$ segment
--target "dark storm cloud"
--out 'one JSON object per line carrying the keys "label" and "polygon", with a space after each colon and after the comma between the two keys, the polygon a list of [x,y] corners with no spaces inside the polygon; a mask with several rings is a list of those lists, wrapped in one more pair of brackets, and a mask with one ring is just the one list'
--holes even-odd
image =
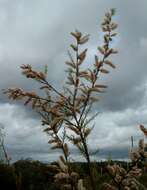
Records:
{"label": "dark storm cloud", "polygon": [[[33,83],[28,84],[29,82],[22,77],[19,70],[19,65],[26,63],[30,63],[36,68],[41,68],[47,63],[49,67],[49,80],[58,86],[59,81],[64,81],[64,63],[68,46],[71,42],[69,33],[76,28],[80,29],[84,32],[91,33],[90,47],[97,48],[97,39],[99,39],[100,24],[105,11],[112,7],[116,7],[117,11],[116,19],[119,24],[119,41],[117,45],[120,52],[114,59],[118,67],[116,71],[112,71],[111,76],[105,77],[110,87],[101,104],[104,109],[115,110],[124,109],[131,106],[136,105],[136,102],[140,103],[140,96],[144,94],[144,88],[138,90],[138,86],[145,81],[147,64],[145,63],[146,55],[143,51],[146,39],[147,28],[146,23],[145,9],[146,1],[118,1],[114,0],[110,1],[93,1],[89,3],[89,1],[63,1],[62,3],[58,1],[18,1],[16,0],[12,2],[10,1],[1,1],[1,12],[0,51],[1,49],[0,58],[1,70],[0,74],[3,79],[0,83],[1,88],[16,85],[26,88],[32,87],[36,88]],[[82,10],[86,10],[86,12],[81,14]],[[8,72],[12,74],[6,77]],[[111,97],[115,96],[115,100]]]}
{"label": "dark storm cloud", "polygon": [[[117,66],[117,70],[112,70],[108,76],[104,76],[103,80],[109,87],[106,93],[102,95],[100,103],[96,107],[102,112],[102,118],[98,118],[96,122],[99,128],[98,132],[92,133],[94,138],[99,140],[95,141],[99,146],[104,148],[109,146],[111,141],[111,146],[115,146],[121,139],[122,147],[129,145],[129,135],[137,133],[136,128],[132,127],[142,122],[147,123],[145,118],[146,112],[146,87],[147,80],[146,75],[147,65],[146,61],[147,57],[146,51],[147,47],[147,23],[146,10],[147,4],[146,0],[139,1],[137,0],[108,0],[94,1],[84,0],[63,0],[45,1],[37,0],[0,0],[0,89],[16,86],[22,87],[26,89],[37,89],[37,84],[26,79],[21,74],[19,68],[21,64],[31,64],[37,69],[43,69],[44,65],[48,63],[48,79],[57,87],[63,85],[65,78],[64,72],[65,68],[64,62],[67,58],[67,49],[72,40],[70,36],[70,32],[77,28],[83,32],[91,34],[91,38],[89,42],[89,52],[87,65],[92,63],[93,55],[96,51],[96,48],[101,40],[101,34],[100,25],[105,11],[112,7],[117,8],[117,15],[115,19],[119,24],[119,36],[114,45],[119,49],[119,54],[114,56],[113,60]],[[48,148],[46,144],[46,137],[40,135],[39,120],[35,115],[18,105],[14,106],[6,103],[7,99],[0,93],[1,106],[1,123],[5,124],[8,138],[7,143],[9,148],[17,158],[22,155],[20,149],[24,154],[34,155],[29,152],[34,150],[34,154],[38,152],[38,158],[47,157]],[[44,153],[39,153],[43,146]],[[88,144],[94,144],[90,139]],[[128,136],[125,135],[127,130],[129,130]],[[24,144],[19,140],[23,138]],[[23,126],[24,131],[19,130]],[[32,126],[38,125],[37,129]],[[36,143],[38,148],[36,151]],[[107,130],[108,135],[105,135]]]}

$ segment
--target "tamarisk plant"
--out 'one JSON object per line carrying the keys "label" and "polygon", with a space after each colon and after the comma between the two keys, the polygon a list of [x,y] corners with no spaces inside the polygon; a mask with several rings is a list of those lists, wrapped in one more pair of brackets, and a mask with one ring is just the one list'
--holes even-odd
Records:
{"label": "tamarisk plant", "polygon": [[[3,93],[7,94],[10,99],[17,100],[24,100],[24,105],[30,104],[35,111],[39,113],[42,119],[42,124],[47,127],[43,130],[50,136],[49,144],[51,144],[53,149],[60,149],[64,153],[60,157],[56,165],[52,166],[58,173],[55,176],[55,181],[60,183],[60,187],[67,189],[73,189],[84,190],[83,181],[79,178],[78,174],[71,171],[70,164],[70,153],[68,143],[70,142],[77,147],[86,160],[88,167],[88,174],[90,178],[92,190],[95,190],[94,178],[92,175],[92,171],[90,165],[91,162],[90,157],[90,151],[88,145],[87,140],[93,128],[90,123],[97,114],[92,115],[89,119],[89,116],[94,112],[91,112],[92,107],[98,100],[96,93],[102,93],[107,86],[98,82],[101,74],[109,74],[109,67],[116,68],[109,58],[112,55],[117,53],[117,51],[111,47],[111,43],[117,34],[115,31],[118,25],[111,20],[115,14],[115,10],[112,9],[106,13],[102,24],[102,28],[104,41],[102,45],[98,47],[98,53],[94,59],[94,63],[89,64],[89,68],[85,69],[84,64],[89,49],[82,49],[82,46],[89,41],[89,35],[83,35],[80,31],[70,32],[75,41],[70,47],[73,52],[68,51],[69,59],[66,63],[68,67],[67,72],[67,80],[62,92],[55,88],[47,79],[47,66],[44,72],[34,71],[31,65],[21,65],[22,72],[27,78],[34,79],[41,85],[40,90],[44,91],[44,96],[41,96],[34,91],[28,92],[20,88],[10,88]],[[62,186],[61,185],[62,182],[64,182]]]}
{"label": "tamarisk plant", "polygon": [[[144,185],[139,182],[138,179],[142,174],[142,170],[143,170],[147,171],[147,143],[144,142],[144,139],[140,139],[138,145],[138,149],[136,150],[131,149],[130,154],[129,152],[130,156],[131,162],[128,169],[124,169],[124,168],[116,164],[107,166],[107,170],[112,180],[108,183],[104,183],[103,188],[104,186],[104,190],[145,190],[147,189]],[[142,125],[140,125],[140,128],[146,137],[147,135],[147,129]]]}

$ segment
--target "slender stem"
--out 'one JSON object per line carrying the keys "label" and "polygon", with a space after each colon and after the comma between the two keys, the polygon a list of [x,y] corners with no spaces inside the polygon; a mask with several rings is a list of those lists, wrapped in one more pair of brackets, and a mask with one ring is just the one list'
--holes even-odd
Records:
{"label": "slender stem", "polygon": [[[52,100],[47,100],[49,99],[44,98],[37,96],[39,97],[35,96],[37,97],[33,97],[32,99],[36,99],[45,101],[49,103],[54,103],[54,104],[58,103],[59,105],[63,106],[63,104],[59,103],[61,102],[56,102]],[[68,108],[68,106],[64,104],[65,109],[66,108],[70,110],[71,110],[69,106]]]}
{"label": "slender stem", "polygon": [[[85,153],[84,151],[85,154],[88,166],[88,170],[89,174],[92,187],[93,190],[97,189],[95,187],[95,185],[91,169],[91,164],[90,166],[91,161],[90,160],[90,156],[88,151],[88,147],[86,141],[86,140],[83,136],[82,131],[80,130],[80,133],[81,138],[84,149]],[[88,104],[91,93],[90,90],[87,94],[87,97],[84,103],[84,106],[81,112],[79,119],[77,123],[79,127],[79,130],[80,128],[81,130],[80,124],[82,119],[83,115],[84,114]],[[93,88],[97,80],[99,72],[99,69],[97,69],[96,72],[95,77],[96,75],[94,82],[93,80],[92,85],[91,87]],[[101,62],[101,66],[102,66],[104,62],[106,57],[105,55],[105,53]],[[109,31],[109,38],[111,34],[110,33]],[[108,41],[108,45],[109,47],[109,43]]]}
{"label": "slender stem", "polygon": [[[91,92],[88,92],[87,97],[84,103],[84,106],[82,111],[78,122],[80,123],[80,122],[85,111],[88,104],[89,99],[91,94]],[[96,75],[95,79],[96,80],[92,82],[92,86],[91,87],[93,88],[97,80],[99,72],[99,69],[97,69],[96,72],[95,77]],[[106,58],[106,57],[105,53],[104,55],[101,62],[101,66],[102,66]],[[108,34],[110,39],[111,33],[109,32]],[[109,43],[110,43],[108,40],[108,46],[109,48]]]}
{"label": "slender stem", "polygon": [[[81,117],[83,114],[85,110],[85,108],[83,109],[79,120],[77,119],[77,115],[74,108],[75,108],[75,102],[78,91],[78,87],[79,83],[78,81],[79,77],[79,68],[78,61],[79,53],[78,55],[79,45],[77,40],[76,60],[76,74],[75,78],[76,84],[74,89],[73,102],[73,116],[76,122],[76,127],[79,129],[80,135],[84,149],[84,153],[87,161],[88,167],[88,174],[90,177],[91,184],[92,188],[92,190],[95,190],[95,185],[94,180],[92,175],[90,163],[91,163],[89,154],[87,145],[86,140],[83,135],[82,130],[81,132],[81,127],[80,123]],[[87,105],[89,98],[89,97],[88,98],[86,102]]]}
{"label": "slender stem", "polygon": [[50,88],[57,94],[61,97],[65,99],[66,101],[67,99],[67,103],[68,101],[69,105],[72,105],[68,98],[61,93],[57,90],[50,84],[49,85],[48,81],[44,80],[39,82],[48,86]]}
{"label": "slender stem", "polygon": [[80,134],[81,138],[84,148],[85,153],[84,151],[85,154],[88,166],[88,172],[90,179],[92,190],[96,190],[94,179],[92,173],[91,166],[91,162],[89,154],[87,145],[86,140],[83,136],[82,131]]}

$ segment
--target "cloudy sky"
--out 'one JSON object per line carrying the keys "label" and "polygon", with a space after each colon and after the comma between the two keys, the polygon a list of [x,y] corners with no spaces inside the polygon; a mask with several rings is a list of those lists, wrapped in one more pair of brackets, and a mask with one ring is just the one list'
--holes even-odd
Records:
{"label": "cloudy sky", "polygon": [[[95,159],[99,159],[106,158],[111,153],[114,158],[127,158],[128,150],[130,143],[130,135],[134,136],[135,142],[142,136],[138,128],[139,123],[147,125],[147,62],[147,17],[146,15],[147,1],[145,0],[77,0],[0,0],[0,89],[16,86],[26,89],[37,89],[36,85],[30,82],[22,76],[19,67],[23,64],[31,64],[37,69],[43,68],[46,63],[49,69],[48,77],[50,82],[58,87],[63,85],[65,78],[64,72],[65,68],[64,62],[67,58],[67,50],[72,40],[70,34],[71,31],[78,29],[85,33],[89,33],[91,37],[88,45],[89,49],[89,58],[87,63],[91,64],[99,42],[101,41],[101,34],[100,25],[105,12],[110,8],[116,8],[117,12],[115,19],[119,24],[119,35],[115,44],[120,53],[114,57],[114,62],[117,67],[115,71],[111,71],[111,74],[103,79],[109,86],[107,93],[103,94],[99,103],[96,108],[100,113],[98,117],[95,121],[95,128],[89,140],[89,145],[92,149],[97,147],[101,150]],[[52,160],[58,156],[56,152],[52,153],[48,144],[47,145],[48,138],[42,131],[39,118],[28,109],[23,107],[23,105],[9,101],[0,91],[0,124],[5,127],[5,142],[7,150],[13,160],[30,157],[44,161]],[[73,156],[76,159],[80,159],[79,154],[74,151]]]}

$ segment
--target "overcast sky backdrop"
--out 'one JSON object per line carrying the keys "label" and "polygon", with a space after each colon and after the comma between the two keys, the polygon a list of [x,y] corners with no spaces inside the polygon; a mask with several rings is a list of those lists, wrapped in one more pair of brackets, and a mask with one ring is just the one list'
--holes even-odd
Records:
{"label": "overcast sky backdrop", "polygon": [[[65,68],[64,62],[67,58],[67,50],[72,40],[69,32],[78,29],[85,33],[89,33],[91,37],[88,45],[89,49],[89,57],[87,63],[92,65],[98,44],[101,40],[101,32],[100,25],[105,12],[110,8],[116,8],[117,12],[115,19],[119,24],[119,35],[115,44],[120,53],[114,57],[114,62],[117,66],[116,71],[112,70],[110,75],[103,79],[109,86],[107,93],[103,95],[100,102],[97,106],[97,110],[101,111],[95,122],[95,128],[89,140],[89,145],[93,148],[100,147],[100,151],[95,159],[107,158],[111,151],[113,158],[127,158],[127,154],[130,143],[130,136],[133,135],[136,143],[142,135],[137,126],[141,123],[147,125],[147,29],[147,17],[146,13],[147,7],[147,0],[64,0],[0,0],[0,89],[16,86],[28,89],[35,89],[38,87],[32,83],[22,76],[19,67],[23,64],[31,64],[37,69],[43,68],[48,63],[49,73],[48,79],[56,86],[63,85],[65,78],[64,72]],[[52,153],[47,143],[48,139],[46,135],[42,131],[39,118],[29,110],[23,107],[23,105],[8,101],[1,91],[0,96],[0,123],[4,125],[6,134],[5,141],[7,150],[13,160],[30,157],[44,161],[52,160],[57,157],[57,152]],[[73,157],[76,159],[81,159],[74,150]]]}

